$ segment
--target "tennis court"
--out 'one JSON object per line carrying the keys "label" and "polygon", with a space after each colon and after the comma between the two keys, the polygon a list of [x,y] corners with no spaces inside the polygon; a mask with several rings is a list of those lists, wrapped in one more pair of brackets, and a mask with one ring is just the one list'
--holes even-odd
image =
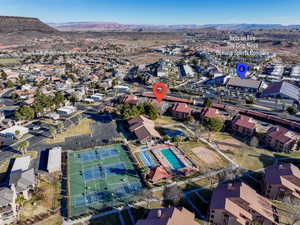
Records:
{"label": "tennis court", "polygon": [[136,192],[143,188],[142,185],[141,180],[132,163],[125,149],[120,145],[111,145],[109,146],[99,147],[68,153],[68,192],[69,198],[68,207],[69,217],[87,213],[94,210],[98,210],[104,207],[116,205],[122,202],[130,201],[134,199],[136,195]]}

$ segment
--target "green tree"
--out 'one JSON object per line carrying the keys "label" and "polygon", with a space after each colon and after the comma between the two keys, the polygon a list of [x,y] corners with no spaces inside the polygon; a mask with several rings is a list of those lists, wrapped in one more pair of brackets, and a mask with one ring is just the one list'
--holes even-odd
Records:
{"label": "green tree", "polygon": [[27,106],[22,106],[20,107],[19,107],[15,114],[15,117],[19,120],[32,120],[34,118],[35,114],[34,110],[31,107]]}
{"label": "green tree", "polygon": [[290,105],[287,109],[287,112],[292,115],[296,114],[298,111],[297,106],[295,105],[291,106]]}
{"label": "green tree", "polygon": [[13,88],[14,87],[14,83],[10,80],[8,80],[6,84],[6,87],[9,88]]}
{"label": "green tree", "polygon": [[56,129],[52,126],[49,127],[49,132],[52,138],[54,139],[57,133]]}
{"label": "green tree", "polygon": [[58,126],[59,133],[63,132],[64,126],[64,124],[63,123],[59,123]]}
{"label": "green tree", "polygon": [[223,127],[223,121],[221,119],[217,118],[205,118],[204,121],[203,125],[210,131],[217,132],[219,132]]}
{"label": "green tree", "polygon": [[22,154],[23,155],[26,153],[29,146],[29,142],[27,141],[23,141],[19,143],[18,143],[16,147]]}
{"label": "green tree", "polygon": [[7,75],[4,71],[1,73],[1,78],[4,80],[6,80],[8,76]]}
{"label": "green tree", "polygon": [[18,138],[21,132],[18,130],[15,131],[15,136]]}
{"label": "green tree", "polygon": [[203,104],[204,107],[211,107],[212,105],[213,104],[212,99],[208,98],[206,98]]}

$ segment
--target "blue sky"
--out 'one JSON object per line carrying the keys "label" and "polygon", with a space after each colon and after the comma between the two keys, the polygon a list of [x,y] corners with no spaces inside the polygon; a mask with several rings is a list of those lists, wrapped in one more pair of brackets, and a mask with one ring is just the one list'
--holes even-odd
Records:
{"label": "blue sky", "polygon": [[201,0],[104,0],[0,0],[0,15],[20,16],[37,17],[45,22],[95,21],[110,22],[115,22],[129,24],[198,24],[235,23],[261,23],[300,24],[300,0]]}

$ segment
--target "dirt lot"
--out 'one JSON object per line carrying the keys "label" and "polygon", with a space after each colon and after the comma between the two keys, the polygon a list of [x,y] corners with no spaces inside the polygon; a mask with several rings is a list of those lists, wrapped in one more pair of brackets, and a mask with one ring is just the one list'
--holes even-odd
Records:
{"label": "dirt lot", "polygon": [[199,146],[201,147],[198,147],[191,149],[193,153],[199,157],[202,160],[209,164],[215,163],[219,161],[220,159],[220,157],[214,152],[205,147]]}

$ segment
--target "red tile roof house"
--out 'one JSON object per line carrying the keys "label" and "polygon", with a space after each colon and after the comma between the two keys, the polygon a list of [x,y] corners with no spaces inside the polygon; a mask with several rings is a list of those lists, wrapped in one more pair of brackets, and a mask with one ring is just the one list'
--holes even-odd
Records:
{"label": "red tile roof house", "polygon": [[124,95],[126,96],[122,96],[120,100],[121,103],[125,103],[135,105],[138,103],[138,97],[134,95]]}
{"label": "red tile roof house", "polygon": [[154,209],[150,210],[149,214],[148,214],[147,218],[143,219],[137,221],[136,225],[199,225],[199,223],[195,221],[195,215],[191,212],[184,208],[177,208],[171,207],[173,208],[166,208]]}
{"label": "red tile roof house", "polygon": [[171,112],[172,116],[177,118],[178,119],[183,120],[187,118],[187,117],[191,115],[192,109],[185,103],[176,102],[175,105],[174,103],[171,109]]}
{"label": "red tile roof house", "polygon": [[265,169],[264,184],[265,195],[269,198],[279,200],[285,199],[283,198],[288,197],[300,199],[300,169],[294,165],[289,163],[290,164],[286,163],[287,164],[278,165],[274,165],[270,166]]}
{"label": "red tile roof house", "polygon": [[236,183],[234,184],[222,184],[214,189],[210,205],[210,211],[209,220],[210,224],[225,225],[249,225],[253,222],[258,222],[263,225],[268,225],[279,224],[279,219],[277,213],[276,207],[272,203],[272,202],[260,195],[254,190],[250,187],[244,183]]}
{"label": "red tile roof house", "polygon": [[145,116],[138,116],[128,121],[129,129],[132,133],[133,131],[135,135],[140,143],[145,143],[162,139],[161,135],[155,130],[155,126],[153,121],[144,117]]}
{"label": "red tile roof house", "polygon": [[233,131],[241,135],[249,136],[253,136],[255,134],[256,130],[256,124],[254,119],[250,117],[242,115],[239,114],[234,117],[231,124],[233,126],[231,126]]}
{"label": "red tile roof house", "polygon": [[156,183],[160,182],[164,180],[166,180],[172,177],[172,174],[161,165],[160,166],[152,167],[150,172],[147,176],[147,180],[152,183]]}
{"label": "red tile roof house", "polygon": [[296,146],[296,144],[295,146],[298,137],[295,133],[285,128],[278,126],[276,127],[271,127],[267,132],[265,135],[264,142],[265,140],[266,144],[274,150],[280,152],[289,152],[294,150]]}
{"label": "red tile roof house", "polygon": [[206,118],[215,118],[224,119],[224,117],[220,112],[218,109],[214,108],[204,107],[201,111],[199,115],[200,116],[200,120],[202,120]]}

